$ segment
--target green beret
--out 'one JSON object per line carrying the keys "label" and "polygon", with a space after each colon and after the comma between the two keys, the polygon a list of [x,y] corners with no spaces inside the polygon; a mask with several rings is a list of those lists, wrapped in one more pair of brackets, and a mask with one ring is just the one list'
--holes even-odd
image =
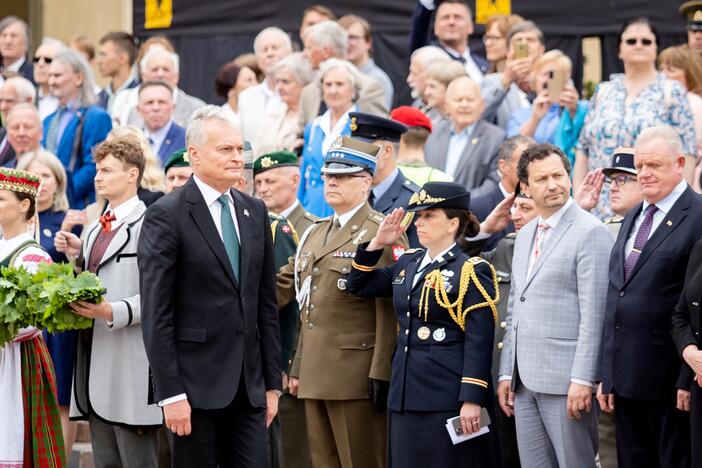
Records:
{"label": "green beret", "polygon": [[186,149],[182,148],[174,152],[165,164],[164,168],[164,172],[166,172],[172,167],[186,167],[190,165],[188,161],[185,158]]}
{"label": "green beret", "polygon": [[276,151],[278,152],[267,153],[258,158],[254,163],[254,175],[258,174],[274,168],[286,166],[298,166],[297,156],[295,153],[288,151]]}

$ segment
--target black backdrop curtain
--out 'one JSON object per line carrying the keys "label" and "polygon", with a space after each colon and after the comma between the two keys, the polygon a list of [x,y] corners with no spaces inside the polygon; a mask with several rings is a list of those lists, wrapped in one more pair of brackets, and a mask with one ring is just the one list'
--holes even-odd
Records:
{"label": "black backdrop curtain", "polygon": [[[240,54],[252,51],[254,36],[266,26],[279,26],[297,40],[297,32],[303,10],[315,1],[310,0],[162,0],[133,0],[133,24],[135,36],[142,40],[152,35],[164,34],[172,40],[181,58],[180,88],[211,103],[221,102],[214,94],[213,84],[216,73],[220,66]],[[660,49],[685,41],[685,24],[678,12],[680,1],[618,0],[512,0],[512,11],[536,22],[544,31],[547,41],[547,49],[559,48],[572,59],[575,84],[581,85],[583,63],[581,41],[583,37],[600,36],[602,43],[603,78],[623,69],[617,57],[617,31],[624,20],[644,15],[651,19],[661,33]],[[320,0],[338,15],[352,13],[365,17],[373,26],[374,60],[392,79],[396,92],[396,105],[410,102],[408,87],[405,82],[409,61],[408,39],[412,14],[416,0],[328,0]],[[164,6],[172,1],[172,22],[169,28],[145,29],[145,12],[148,6]],[[483,27],[476,24],[475,37],[471,38],[470,45],[476,52],[481,52]]]}

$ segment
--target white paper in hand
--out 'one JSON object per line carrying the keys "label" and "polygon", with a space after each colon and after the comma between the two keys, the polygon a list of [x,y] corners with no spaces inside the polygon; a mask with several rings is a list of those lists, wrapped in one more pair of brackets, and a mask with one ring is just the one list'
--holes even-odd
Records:
{"label": "white paper in hand", "polygon": [[446,428],[448,432],[451,439],[453,445],[458,444],[482,435],[487,433],[490,431],[488,425],[481,427],[478,431],[468,435],[458,435],[454,429],[453,420],[460,419],[460,417],[455,417],[447,420]]}

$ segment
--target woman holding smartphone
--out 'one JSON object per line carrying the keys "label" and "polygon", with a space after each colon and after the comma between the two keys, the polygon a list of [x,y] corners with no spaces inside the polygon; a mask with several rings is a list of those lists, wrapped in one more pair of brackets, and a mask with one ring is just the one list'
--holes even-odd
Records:
{"label": "woman holding smartphone", "polygon": [[415,212],[418,237],[424,249],[410,249],[392,266],[374,269],[386,246],[395,244],[404,231],[405,212],[398,208],[384,219],[374,239],[358,247],[347,284],[349,292],[362,297],[392,297],[399,326],[397,345],[393,356],[388,405],[390,419],[389,464],[392,468],[466,466],[484,467],[499,466],[499,453],[494,448],[493,431],[453,446],[446,427],[447,420],[460,416],[460,432],[473,435],[489,422],[484,414],[493,415],[494,394],[491,381],[492,350],[496,317],[497,283],[495,271],[489,263],[477,257],[471,258],[462,251],[466,236],[475,236],[479,230],[479,223],[469,210],[470,194],[462,185],[450,182],[428,182],[410,201],[408,211]]}

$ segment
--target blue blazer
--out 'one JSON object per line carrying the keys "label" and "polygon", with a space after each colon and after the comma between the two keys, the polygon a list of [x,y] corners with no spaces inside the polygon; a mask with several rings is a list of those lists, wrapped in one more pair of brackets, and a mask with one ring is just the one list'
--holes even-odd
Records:
{"label": "blue blazer", "polygon": [[[442,46],[439,42],[432,38],[432,28],[434,11],[425,8],[418,0],[411,20],[411,26],[409,38],[410,54],[417,49],[427,45],[434,45],[442,49],[455,60],[459,60],[459,58]],[[483,74],[489,73],[490,64],[486,59],[476,54],[471,51],[470,56]]]}
{"label": "blue blazer", "polygon": [[628,279],[624,280],[625,245],[634,227],[635,221],[642,209],[641,203],[626,215],[610,257],[609,287],[607,297],[602,358],[603,393],[613,393],[631,399],[668,401],[675,396],[675,388],[690,389],[691,375],[683,369],[671,334],[672,316],[682,292],[686,270],[692,249],[698,239],[702,238],[702,197],[688,187],[679,198],[646,243],[637,263]]}
{"label": "blue blazer", "polygon": [[164,165],[174,152],[185,147],[185,136],[186,132],[184,128],[178,125],[173,121],[159,150],[158,155]]}
{"label": "blue blazer", "polygon": [[[426,319],[422,308],[421,318],[418,314],[420,297],[427,274],[438,269],[444,273],[444,280],[451,286],[446,288],[450,303],[457,301],[462,266],[472,260],[456,245],[445,255],[417,274],[417,269],[426,252],[421,249],[408,250],[393,266],[373,269],[384,251],[366,251],[367,242],[358,247],[346,285],[349,292],[360,297],[392,297],[399,328],[396,347],[392,361],[388,408],[394,411],[458,411],[463,402],[467,401],[489,408],[494,402],[491,373],[495,320],[491,309],[487,306],[478,307],[466,314],[464,330],[452,319],[448,311],[436,302],[434,289],[430,289]],[[493,299],[495,294],[491,271],[488,262],[480,260],[474,267],[475,274],[487,293]],[[463,300],[462,310],[486,302],[472,281]],[[413,286],[415,274],[422,275]]]}
{"label": "blue blazer", "polygon": [[[324,158],[325,154],[322,153],[322,143],[326,135],[319,124],[320,118],[317,118],[310,123],[306,125],[304,132],[304,144],[302,156],[302,161],[300,165],[301,179],[298,191],[298,198],[305,210],[313,214],[318,217],[325,217],[333,214],[333,210],[326,202],[324,198],[324,185],[321,176],[321,169],[324,164]],[[349,119],[339,136],[349,136],[351,132]]]}
{"label": "blue blazer", "polygon": [[[95,201],[94,186],[94,178],[96,173],[95,164],[92,153],[94,147],[105,139],[112,127],[112,121],[110,117],[103,109],[96,105],[79,108],[76,114],[66,127],[58,144],[56,154],[66,168],[67,176],[67,194],[70,208],[81,209]],[[80,117],[84,117],[84,122],[81,141],[79,147],[80,154],[77,155],[73,169],[69,167],[73,150],[76,132]],[[56,113],[55,112],[45,118],[43,124],[43,131],[42,146],[46,145],[49,126]]]}
{"label": "blue blazer", "polygon": [[[504,200],[504,196],[498,184],[493,190],[483,195],[473,198],[470,202],[470,211],[477,217],[480,222],[484,221],[486,218],[497,205]],[[511,221],[505,229],[490,236],[482,247],[482,251],[489,251],[496,248],[498,242],[508,234],[514,231],[514,226]]]}

